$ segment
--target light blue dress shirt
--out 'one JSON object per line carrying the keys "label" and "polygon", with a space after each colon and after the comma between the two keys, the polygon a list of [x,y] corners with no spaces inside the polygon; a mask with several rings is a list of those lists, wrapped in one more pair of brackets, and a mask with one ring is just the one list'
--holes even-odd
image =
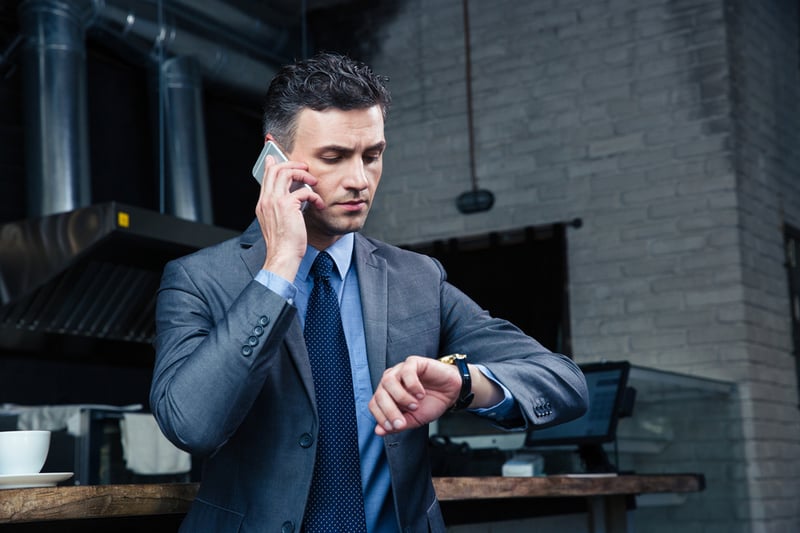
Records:
{"label": "light blue dress shirt", "polygon": [[[344,272],[344,277],[332,276],[331,283],[338,295],[344,331],[349,351],[354,386],[363,490],[364,494],[367,530],[372,533],[384,533],[397,532],[397,523],[391,491],[391,481],[382,438],[374,434],[375,420],[367,408],[373,393],[367,358],[364,327],[360,294],[356,269],[351,267],[355,235],[351,233],[344,236],[326,250],[332,257],[340,274]],[[257,274],[255,279],[296,306],[303,324],[313,283],[309,273],[318,251],[312,247],[308,247],[293,284],[281,277],[264,270]],[[502,387],[506,399],[491,408],[471,410],[479,415],[489,417],[494,420],[502,420],[517,413],[516,403],[510,393],[488,370],[481,366],[481,370]]]}

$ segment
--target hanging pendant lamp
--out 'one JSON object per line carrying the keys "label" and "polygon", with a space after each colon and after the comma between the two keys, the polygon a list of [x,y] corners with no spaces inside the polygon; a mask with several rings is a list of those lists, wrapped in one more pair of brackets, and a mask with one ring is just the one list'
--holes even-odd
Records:
{"label": "hanging pendant lamp", "polygon": [[471,60],[470,27],[468,5],[468,0],[463,0],[464,31],[465,39],[465,72],[468,130],[468,143],[470,167],[470,175],[472,188],[458,196],[456,203],[458,210],[465,215],[490,210],[494,203],[494,196],[492,192],[478,187],[475,166],[474,131],[473,122],[472,96],[471,83]]}

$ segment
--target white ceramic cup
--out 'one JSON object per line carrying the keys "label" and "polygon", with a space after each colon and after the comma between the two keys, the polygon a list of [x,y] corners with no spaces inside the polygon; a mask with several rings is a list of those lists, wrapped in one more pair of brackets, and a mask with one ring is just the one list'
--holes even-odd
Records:
{"label": "white ceramic cup", "polygon": [[40,472],[46,460],[50,443],[50,431],[34,430],[19,430],[15,431],[0,431],[0,475],[13,475],[36,474]]}

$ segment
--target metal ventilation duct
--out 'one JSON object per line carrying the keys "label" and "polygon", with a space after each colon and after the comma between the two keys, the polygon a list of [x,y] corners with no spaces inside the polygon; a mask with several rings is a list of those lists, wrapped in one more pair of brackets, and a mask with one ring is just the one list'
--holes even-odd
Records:
{"label": "metal ventilation duct", "polygon": [[202,113],[202,82],[199,70],[191,57],[178,57],[167,60],[162,67],[163,77],[165,131],[168,140],[165,144],[168,181],[165,185],[165,211],[181,218],[211,224],[213,219],[204,125]]}
{"label": "metal ventilation duct", "polygon": [[[154,2],[146,0],[24,0],[19,9],[23,31],[22,60],[26,141],[25,145],[30,219],[0,226],[0,346],[30,347],[31,336],[57,334],[146,343],[153,337],[155,296],[164,264],[169,260],[232,237],[238,233],[204,224],[210,220],[210,198],[201,119],[200,76],[218,76],[227,82],[251,79],[251,86],[263,91],[273,72],[266,61],[251,58],[251,50],[231,51],[214,42],[247,41],[250,31],[272,34],[263,27],[241,31],[212,24],[214,17],[193,11],[192,27],[206,33],[191,33],[172,25],[174,13],[168,12],[167,23],[154,23]],[[163,65],[166,90],[165,123],[170,129],[166,153],[170,174],[164,195],[173,216],[113,203],[90,206],[84,33],[87,27],[117,32],[127,45],[151,52],[157,43],[173,57]],[[220,2],[198,1],[197,6],[219,6]],[[134,9],[149,11],[149,19]]]}
{"label": "metal ventilation duct", "polygon": [[[201,77],[252,91],[263,92],[274,73],[279,54],[271,51],[284,49],[290,31],[276,29],[216,1],[196,2],[193,8],[183,4],[177,10],[170,1],[165,13],[158,13],[155,2],[143,0],[24,0],[19,9],[23,36],[22,61],[28,190],[28,212],[31,217],[68,211],[91,204],[88,147],[85,28],[101,31],[113,37],[112,41],[136,51],[153,61],[167,57],[161,68],[166,81],[164,85],[168,170],[165,199],[168,212],[184,218],[210,223],[212,218],[202,117]],[[203,12],[216,8],[218,13]]]}
{"label": "metal ventilation duct", "polygon": [[114,38],[118,42],[154,59],[160,45],[167,57],[190,56],[196,61],[206,79],[257,94],[262,94],[279,66],[292,60],[292,45],[299,41],[294,30],[238,10],[226,2],[209,0],[181,0],[164,2],[161,17],[155,0],[92,0],[90,27]]}
{"label": "metal ventilation duct", "polygon": [[76,3],[66,8],[58,1],[25,1],[20,8],[20,21],[24,38],[21,51],[21,60],[26,167],[28,191],[28,216],[39,216],[66,211],[88,205],[90,201],[90,181],[88,143],[86,73],[86,55],[83,26],[87,12]]}

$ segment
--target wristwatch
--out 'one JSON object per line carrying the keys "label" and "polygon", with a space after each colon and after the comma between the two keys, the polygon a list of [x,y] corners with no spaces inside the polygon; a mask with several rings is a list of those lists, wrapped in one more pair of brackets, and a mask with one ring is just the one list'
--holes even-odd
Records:
{"label": "wristwatch", "polygon": [[462,380],[462,384],[458,399],[452,407],[450,411],[457,411],[467,408],[472,402],[474,398],[474,394],[472,391],[472,386],[471,377],[467,362],[467,356],[464,354],[450,354],[437,359],[442,363],[454,365],[458,368]]}

